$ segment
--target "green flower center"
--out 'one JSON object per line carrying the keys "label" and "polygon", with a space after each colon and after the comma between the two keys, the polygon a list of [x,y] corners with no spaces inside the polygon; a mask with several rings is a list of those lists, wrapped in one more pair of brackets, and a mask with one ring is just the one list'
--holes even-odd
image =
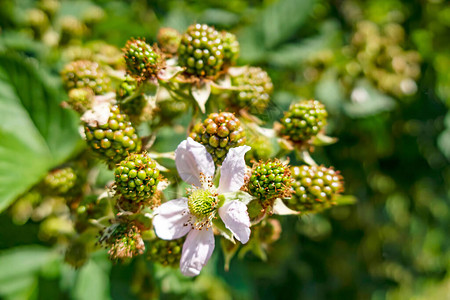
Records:
{"label": "green flower center", "polygon": [[200,219],[207,217],[213,212],[217,205],[218,201],[216,197],[214,197],[210,191],[201,189],[197,189],[191,194],[188,199],[188,207],[192,215]]}

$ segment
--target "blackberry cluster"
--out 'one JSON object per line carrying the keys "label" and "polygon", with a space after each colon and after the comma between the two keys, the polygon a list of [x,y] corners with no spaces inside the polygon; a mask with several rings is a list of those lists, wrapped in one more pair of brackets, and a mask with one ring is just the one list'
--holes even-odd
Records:
{"label": "blackberry cluster", "polygon": [[195,125],[190,135],[194,140],[204,145],[213,158],[216,163],[220,165],[223,161],[230,148],[244,145],[246,140],[244,131],[240,123],[239,119],[234,116],[234,114],[227,112],[222,112],[220,113],[212,113],[201,123]]}
{"label": "blackberry cluster", "polygon": [[235,64],[239,56],[240,48],[240,46],[236,36],[234,34],[225,31],[221,33],[221,34],[223,42],[223,52],[224,56],[223,60],[225,65],[231,65]]}
{"label": "blackberry cluster", "polygon": [[70,107],[76,111],[81,114],[88,110],[92,108],[92,104],[95,96],[93,91],[89,88],[74,88],[76,89],[71,89],[68,94],[69,98],[69,99],[67,103]]}
{"label": "blackberry cluster", "polygon": [[79,60],[70,63],[64,67],[61,73],[62,78],[65,89],[69,91],[70,90],[76,88],[91,88],[96,95],[104,94],[109,90],[110,86],[110,80],[106,73],[103,70],[98,63],[86,60]]}
{"label": "blackberry cluster", "polygon": [[204,77],[205,76],[215,76],[220,70],[222,66],[224,57],[223,48],[223,42],[219,33],[213,28],[206,25],[196,24],[190,26],[182,37],[180,45],[178,49],[179,63],[181,67],[186,67],[186,74]]}
{"label": "blackberry cluster", "polygon": [[291,170],[294,181],[293,185],[294,193],[290,199],[284,199],[287,206],[294,210],[304,213],[315,212],[319,212],[332,206],[334,197],[344,191],[342,176],[332,168],[327,168],[323,166],[308,166],[304,165],[299,167],[292,167]]}
{"label": "blackberry cluster", "polygon": [[323,129],[326,124],[328,114],[323,104],[316,100],[302,100],[302,101],[295,103],[290,106],[289,111],[285,112],[284,116],[281,120],[282,127],[280,133],[284,136],[295,142],[303,142],[307,141],[318,134]]}
{"label": "blackberry cluster", "polygon": [[260,199],[263,205],[268,204],[273,200],[277,198],[281,198],[289,196],[291,192],[290,189],[292,179],[291,177],[291,173],[288,167],[284,165],[278,160],[272,160],[274,161],[261,162],[254,164],[251,175],[248,182],[248,190],[250,194]]}
{"label": "blackberry cluster", "polygon": [[147,249],[147,256],[149,260],[156,262],[164,266],[178,267],[180,262],[182,250],[183,245],[185,238],[178,239],[169,241],[157,238],[150,242]]}
{"label": "blackberry cluster", "polygon": [[44,178],[44,184],[46,189],[48,193],[55,195],[63,195],[69,192],[73,188],[74,188],[77,182],[77,176],[75,171],[71,167],[67,167],[62,169],[58,169],[51,172]]}
{"label": "blackberry cluster", "polygon": [[127,68],[127,73],[135,78],[140,81],[145,80],[151,78],[155,76],[159,70],[161,66],[161,58],[157,51],[153,48],[143,39],[132,39],[127,42],[123,51],[126,64]]}
{"label": "blackberry cluster", "polygon": [[268,107],[273,88],[273,84],[268,74],[262,69],[258,67],[250,67],[240,75],[232,78],[232,85],[240,88],[240,91],[236,92],[234,97],[232,99],[233,104],[234,104],[241,108],[248,108],[249,111],[253,113],[261,113]]}
{"label": "blackberry cluster", "polygon": [[181,34],[175,29],[168,27],[164,28],[161,28],[158,33],[157,38],[159,47],[160,47],[163,52],[168,54],[171,56],[176,54],[181,41]]}
{"label": "blackberry cluster", "polygon": [[115,182],[117,190],[124,198],[138,203],[149,199],[155,194],[160,177],[160,173],[156,166],[156,162],[150,158],[147,154],[137,154],[135,153],[130,155],[125,160],[121,161],[115,170]]}
{"label": "blackberry cluster", "polygon": [[132,124],[129,120],[127,115],[122,113],[117,105],[113,105],[110,110],[110,115],[108,121],[104,124],[93,126],[85,123],[84,127],[87,143],[94,151],[107,161],[110,168],[121,161],[128,156],[128,153],[139,152],[141,147],[141,142]]}
{"label": "blackberry cluster", "polygon": [[112,260],[118,260],[122,259],[131,258],[144,252],[145,248],[144,242],[143,242],[140,229],[136,225],[132,223],[114,223],[103,232],[101,237],[98,242],[103,245],[105,248],[109,248],[108,254]]}
{"label": "blackberry cluster", "polygon": [[132,99],[131,97],[134,93],[138,86],[138,82],[130,76],[127,76],[120,84],[116,92],[116,97],[121,111],[130,117],[131,121],[135,124],[138,124],[141,116],[146,105],[146,98],[142,95],[135,95]]}

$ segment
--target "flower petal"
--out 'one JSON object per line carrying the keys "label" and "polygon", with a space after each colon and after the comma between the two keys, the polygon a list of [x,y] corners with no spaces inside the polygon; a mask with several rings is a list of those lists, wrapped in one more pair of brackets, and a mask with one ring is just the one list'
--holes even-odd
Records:
{"label": "flower petal", "polygon": [[225,203],[222,207],[219,208],[219,214],[226,227],[233,233],[237,240],[244,244],[248,242],[250,235],[250,221],[249,216],[247,211],[247,207],[244,203],[236,200]]}
{"label": "flower petal", "polygon": [[244,183],[244,179],[246,167],[244,156],[246,155],[244,154],[252,148],[248,146],[239,146],[241,147],[231,148],[229,151],[222,165],[219,186],[218,190],[219,194],[229,192],[233,192],[237,191],[241,188]]}
{"label": "flower petal", "polygon": [[207,176],[213,176],[215,171],[215,167],[214,162],[211,156],[207,151],[205,147],[191,138],[187,138],[187,140],[182,141],[177,148],[175,152],[175,161],[178,173],[182,179],[186,182],[201,187],[200,178],[200,172]]}
{"label": "flower petal", "polygon": [[173,200],[164,203],[155,210],[155,215],[153,219],[153,225],[157,236],[162,239],[167,240],[171,240],[179,238],[187,234],[192,228],[190,225],[186,225],[191,217],[187,204],[187,198],[182,198]]}
{"label": "flower petal", "polygon": [[187,276],[197,276],[209,260],[214,249],[214,235],[211,227],[209,230],[205,229],[199,230],[191,230],[186,239],[183,246],[181,259],[180,262],[180,269],[182,273]]}

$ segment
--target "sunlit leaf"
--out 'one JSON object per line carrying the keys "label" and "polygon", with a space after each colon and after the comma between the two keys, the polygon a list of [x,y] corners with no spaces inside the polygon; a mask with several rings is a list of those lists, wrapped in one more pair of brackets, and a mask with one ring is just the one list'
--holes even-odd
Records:
{"label": "sunlit leaf", "polygon": [[2,54],[0,58],[0,117],[1,121],[0,127],[0,211],[4,209],[19,195],[27,190],[41,179],[47,171],[63,162],[72,154],[81,141],[77,129],[77,120],[72,113],[63,109],[59,105],[63,97],[57,88],[53,86],[45,76],[45,73],[31,62],[17,56],[6,55]]}

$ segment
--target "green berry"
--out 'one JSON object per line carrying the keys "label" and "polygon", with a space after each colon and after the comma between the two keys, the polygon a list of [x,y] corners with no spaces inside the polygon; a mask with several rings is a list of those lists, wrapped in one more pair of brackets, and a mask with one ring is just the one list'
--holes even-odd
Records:
{"label": "green berry", "polygon": [[111,168],[127,157],[129,153],[139,152],[141,147],[141,141],[138,136],[135,129],[130,121],[129,122],[128,116],[122,113],[117,105],[115,105],[110,108],[109,118],[105,124],[93,124],[85,123],[84,127],[87,144],[92,148],[92,150],[107,162],[110,168]]}
{"label": "green berry", "polygon": [[147,102],[143,94],[134,95],[135,92],[138,86],[138,82],[130,76],[127,76],[120,84],[118,88],[116,93],[116,97],[118,104],[120,108],[125,114],[129,116],[130,120],[135,124],[139,124],[141,120],[142,115]]}
{"label": "green berry", "polygon": [[306,142],[316,135],[323,129],[326,124],[328,114],[323,104],[316,100],[303,100],[290,105],[289,111],[285,112],[284,116],[281,120],[282,127],[280,133],[282,135],[295,142]]}
{"label": "green berry", "polygon": [[231,148],[244,145],[246,140],[245,133],[240,124],[240,121],[232,113],[226,112],[219,113],[212,113],[201,123],[195,125],[190,135],[194,140],[204,145],[213,158],[216,163],[221,165],[226,156],[226,155]]}
{"label": "green berry", "polygon": [[149,260],[156,262],[164,266],[178,267],[180,262],[182,249],[185,238],[176,239],[168,241],[157,238],[150,242],[147,249],[147,256]]}
{"label": "green berry", "polygon": [[292,182],[291,173],[288,166],[285,165],[278,160],[270,160],[266,162],[259,162],[253,165],[252,171],[248,183],[247,188],[250,194],[258,198],[264,206],[267,205],[271,205],[273,200],[277,198],[283,198],[289,196],[291,192],[290,187]]}
{"label": "green berry", "polygon": [[40,39],[48,28],[50,24],[50,22],[45,12],[39,9],[34,8],[27,11],[25,17],[25,21],[26,23],[32,30],[36,39]]}
{"label": "green berry", "polygon": [[229,65],[234,65],[236,62],[239,56],[240,48],[239,43],[235,35],[229,32],[224,31],[221,34],[223,42],[224,64]]}
{"label": "green berry", "polygon": [[85,241],[81,238],[74,238],[74,239],[70,241],[67,249],[66,250],[64,257],[64,261],[70,265],[75,268],[79,268],[85,264],[88,259],[88,246]]}
{"label": "green berry", "polygon": [[167,54],[171,55],[175,55],[180,44],[181,40],[181,35],[177,30],[172,28],[167,27],[165,28],[161,28],[158,33],[157,37],[158,43],[162,51]]}
{"label": "green berry", "polygon": [[112,260],[116,260],[130,258],[143,253],[145,249],[145,246],[142,238],[140,229],[133,223],[124,222],[124,223],[118,222],[120,223],[115,223],[110,226],[103,231],[99,241],[105,248],[109,248],[108,254]]}
{"label": "green berry", "polygon": [[284,199],[286,205],[292,209],[303,213],[318,212],[330,207],[334,204],[333,200],[335,196],[343,191],[343,179],[339,172],[334,170],[333,168],[327,168],[323,166],[308,166],[304,165],[299,167],[292,167],[291,171],[294,181],[292,186],[294,193],[290,199]]}
{"label": "green berry", "polygon": [[180,66],[186,67],[186,74],[203,77],[208,76],[216,76],[221,69],[223,62],[224,55],[223,52],[223,42],[219,33],[213,28],[206,25],[196,24],[190,26],[182,37],[177,53],[178,53]]}
{"label": "green berry", "polygon": [[103,70],[98,63],[86,60],[80,60],[69,63],[65,66],[61,73],[62,78],[65,89],[68,91],[75,88],[91,88],[96,95],[105,94],[110,88],[110,81],[106,74]]}
{"label": "green berry", "polygon": [[56,195],[65,195],[75,187],[77,182],[77,175],[75,171],[70,166],[65,168],[59,169],[52,171],[45,177],[43,182],[46,190],[49,194]]}
{"label": "green berry", "polygon": [[247,163],[254,161],[266,160],[270,158],[273,151],[273,147],[272,143],[270,139],[264,136],[257,133],[252,133],[249,129],[247,132],[247,140],[246,144],[252,148],[246,153],[245,159]]}
{"label": "green berry", "polygon": [[127,73],[132,76],[136,79],[140,81],[146,80],[154,77],[160,69],[161,65],[161,58],[156,49],[151,47],[144,39],[132,39],[127,42],[123,51],[127,69]]}
{"label": "green berry", "polygon": [[160,179],[159,171],[156,167],[156,162],[146,154],[142,154],[130,154],[127,158],[120,162],[115,170],[115,184],[118,192],[126,199],[139,203],[148,200],[153,197],[156,192],[158,183]]}
{"label": "green berry", "polygon": [[64,16],[59,20],[61,30],[60,39],[60,45],[64,45],[68,44],[71,40],[79,38],[84,34],[85,30],[84,24],[79,20],[76,18],[72,16]]}
{"label": "green berry", "polygon": [[231,99],[232,103],[240,108],[246,108],[253,113],[262,113],[268,107],[273,88],[273,84],[268,74],[262,69],[258,67],[249,67],[238,76],[232,78],[232,84],[240,89],[236,91]]}
{"label": "green berry", "polygon": [[71,89],[68,94],[69,98],[67,102],[68,105],[73,109],[79,113],[83,113],[87,110],[91,109],[93,100],[94,100],[94,95],[95,97],[93,90],[89,88],[74,88],[76,89]]}

